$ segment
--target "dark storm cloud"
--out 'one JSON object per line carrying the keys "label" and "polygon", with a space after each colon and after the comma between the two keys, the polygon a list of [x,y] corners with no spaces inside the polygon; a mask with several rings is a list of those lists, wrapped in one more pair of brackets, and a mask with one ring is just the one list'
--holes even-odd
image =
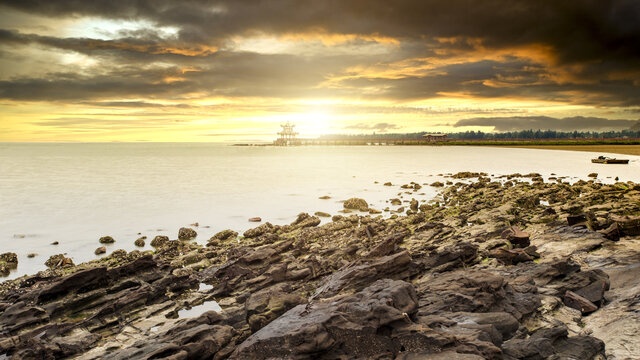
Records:
{"label": "dark storm cloud", "polygon": [[465,119],[457,121],[453,126],[455,127],[472,126],[493,126],[495,131],[513,131],[533,129],[565,131],[583,130],[588,131],[619,130],[628,129],[633,126],[638,126],[639,120],[612,120],[596,117],[585,117],[579,116],[575,117],[557,118],[542,116],[525,116],[521,117],[494,117]]}
{"label": "dark storm cloud", "polygon": [[[119,96],[179,97],[192,91],[207,95],[295,97],[319,96],[405,99],[409,100],[435,98],[447,93],[462,93],[469,96],[489,98],[510,97],[594,105],[634,106],[640,104],[640,14],[640,2],[635,0],[482,0],[398,0],[342,0],[308,1],[288,0],[256,1],[82,0],[0,0],[0,4],[29,13],[61,18],[91,16],[117,20],[144,20],[156,27],[172,26],[178,29],[177,35],[168,38],[152,29],[119,32],[120,39],[103,40],[32,35],[9,30],[0,31],[0,41],[17,45],[36,44],[107,58],[113,66],[138,67],[140,75],[129,78],[110,74],[120,69],[104,69],[103,74],[90,77],[77,75],[11,79],[0,82],[0,98],[26,100],[100,99]],[[290,55],[265,55],[224,51],[232,38],[241,35],[294,33],[331,34],[359,34],[365,36],[383,36],[398,39],[400,45],[393,55],[369,57],[320,55],[313,58]],[[467,52],[476,56],[460,64],[438,66],[430,73],[387,78],[375,74],[344,80],[329,88],[320,85],[328,78],[345,74],[351,66],[374,64],[383,67],[403,59],[411,59],[405,66],[419,65],[417,58],[436,53],[442,59]],[[156,62],[198,67],[198,73],[176,74],[186,80],[163,84],[161,75],[147,67]],[[501,49],[519,49],[520,54],[501,60],[477,60]]]}
{"label": "dark storm cloud", "polygon": [[504,0],[471,1],[467,0],[403,0],[391,2],[384,0],[346,0],[308,1],[283,0],[263,1],[226,1],[110,0],[94,1],[72,0],[2,0],[1,4],[32,13],[61,16],[89,15],[117,19],[145,19],[159,25],[180,27],[181,40],[208,43],[233,35],[254,31],[277,33],[308,31],[320,28],[337,33],[376,34],[401,38],[444,37],[482,38],[487,45],[498,47],[528,44],[543,44],[552,46],[560,61],[569,63],[603,59],[636,63],[640,57],[640,47],[633,45],[640,43],[640,2],[633,0],[524,0],[520,1]]}

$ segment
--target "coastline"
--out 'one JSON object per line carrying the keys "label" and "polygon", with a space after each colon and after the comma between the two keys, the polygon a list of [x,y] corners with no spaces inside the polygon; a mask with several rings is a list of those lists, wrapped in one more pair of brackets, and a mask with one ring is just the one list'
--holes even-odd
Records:
{"label": "coastline", "polygon": [[531,149],[554,150],[558,150],[579,151],[583,152],[606,153],[640,156],[640,145],[526,145],[515,145],[495,146],[498,147],[507,147]]}
{"label": "coastline", "polygon": [[638,304],[631,301],[640,286],[636,275],[640,253],[640,185],[631,182],[606,185],[591,181],[579,181],[572,185],[560,179],[546,183],[539,174],[519,174],[490,178],[478,173],[460,173],[449,176],[435,201],[422,203],[406,200],[406,212],[385,219],[361,211],[333,217],[332,222],[321,225],[318,217],[302,213],[292,224],[279,226],[266,223],[240,234],[225,230],[212,237],[206,247],[189,240],[158,240],[154,251],[115,251],[105,257],[75,266],[60,260],[49,270],[0,284],[0,321],[6,340],[0,341],[0,354],[19,357],[53,358],[73,355],[80,359],[206,356],[220,358],[399,356],[406,355],[424,356],[435,352],[472,359],[528,356],[525,349],[559,355],[588,359],[607,354],[621,358],[640,355],[640,346],[633,341],[639,329]]}

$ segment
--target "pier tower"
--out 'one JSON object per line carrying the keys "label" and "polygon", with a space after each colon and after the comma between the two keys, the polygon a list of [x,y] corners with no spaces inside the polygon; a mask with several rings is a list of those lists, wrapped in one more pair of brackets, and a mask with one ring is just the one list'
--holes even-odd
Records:
{"label": "pier tower", "polygon": [[287,122],[281,125],[282,131],[278,132],[279,138],[275,141],[275,145],[285,146],[290,145],[294,145],[297,141],[296,137],[299,133],[294,131],[295,125],[287,121]]}

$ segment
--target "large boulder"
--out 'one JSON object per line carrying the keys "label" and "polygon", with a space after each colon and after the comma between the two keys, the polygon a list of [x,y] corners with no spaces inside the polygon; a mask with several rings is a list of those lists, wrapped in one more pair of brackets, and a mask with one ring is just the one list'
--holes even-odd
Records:
{"label": "large boulder", "polygon": [[183,227],[179,229],[178,235],[178,239],[181,240],[190,240],[196,237],[197,235],[196,231],[190,228],[184,227]]}

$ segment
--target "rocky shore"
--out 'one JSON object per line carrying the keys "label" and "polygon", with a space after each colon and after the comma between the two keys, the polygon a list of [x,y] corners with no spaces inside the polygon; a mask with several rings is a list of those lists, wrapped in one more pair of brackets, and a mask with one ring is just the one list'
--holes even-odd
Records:
{"label": "rocky shore", "polygon": [[[154,252],[116,250],[102,259],[76,265],[63,255],[51,261],[49,270],[0,284],[0,359],[355,359],[640,359],[640,201],[640,184],[626,183],[604,185],[594,180],[569,184],[558,178],[546,183],[539,174],[515,175],[491,178],[479,173],[461,173],[451,176],[447,184],[439,183],[440,197],[426,204],[409,198],[417,184],[399,188],[399,196],[388,203],[405,211],[387,218],[368,212],[365,199],[352,199],[344,206],[355,209],[353,213],[333,216],[333,221],[320,226],[320,218],[303,213],[292,224],[281,226],[264,223],[240,235],[228,229],[211,238],[207,246],[195,245],[193,229],[180,229],[179,241],[160,236],[151,241]],[[14,267],[12,254],[1,254],[0,270]]]}

